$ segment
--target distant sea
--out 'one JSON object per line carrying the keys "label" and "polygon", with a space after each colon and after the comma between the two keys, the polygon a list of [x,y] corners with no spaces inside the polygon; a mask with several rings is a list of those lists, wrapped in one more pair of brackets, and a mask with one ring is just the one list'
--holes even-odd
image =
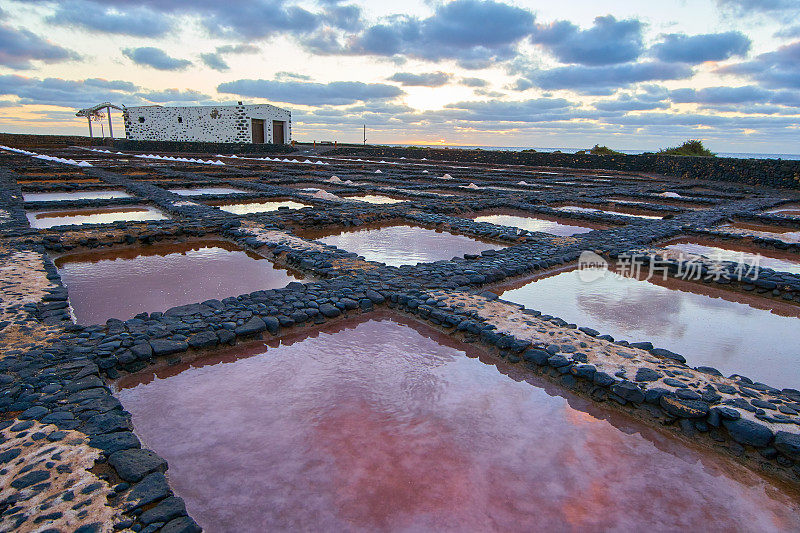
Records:
{"label": "distant sea", "polygon": [[[412,145],[414,146],[434,148],[471,149],[475,149],[505,151],[519,151],[531,149],[542,152],[551,152],[560,151],[564,153],[575,153],[581,150],[586,150],[583,148],[559,148],[537,147],[511,147],[489,146],[476,146]],[[800,154],[753,153],[738,153],[718,152],[717,156],[722,157],[748,159],[771,159],[800,160]],[[617,150],[620,152],[631,155],[637,155],[647,152],[644,150]],[[394,146],[398,147],[411,146],[407,144],[391,144],[387,146]]]}

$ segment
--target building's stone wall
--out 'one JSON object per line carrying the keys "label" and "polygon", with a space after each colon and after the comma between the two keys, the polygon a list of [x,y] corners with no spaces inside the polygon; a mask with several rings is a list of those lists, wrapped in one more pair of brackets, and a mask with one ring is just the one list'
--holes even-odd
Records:
{"label": "building's stone wall", "polygon": [[128,140],[231,143],[253,143],[251,119],[264,119],[264,143],[273,143],[273,121],[284,121],[284,143],[291,142],[291,112],[268,104],[252,105],[164,107],[156,106],[128,107],[123,112],[126,135]]}

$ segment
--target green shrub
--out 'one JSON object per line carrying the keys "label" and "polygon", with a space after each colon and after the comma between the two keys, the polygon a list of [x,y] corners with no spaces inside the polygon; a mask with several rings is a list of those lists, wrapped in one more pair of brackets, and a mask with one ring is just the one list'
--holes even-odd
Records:
{"label": "green shrub", "polygon": [[669,148],[660,150],[657,154],[664,155],[687,156],[695,156],[714,157],[717,155],[706,148],[705,148],[701,140],[688,140],[678,147]]}
{"label": "green shrub", "polygon": [[606,146],[599,146],[597,143],[593,148],[589,150],[589,153],[593,155],[598,155],[602,156],[607,155],[622,155],[622,153],[615,151],[611,149]]}

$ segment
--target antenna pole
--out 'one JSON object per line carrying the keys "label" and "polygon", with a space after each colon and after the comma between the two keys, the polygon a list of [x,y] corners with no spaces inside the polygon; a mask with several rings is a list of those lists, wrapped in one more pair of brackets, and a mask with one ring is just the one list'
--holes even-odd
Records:
{"label": "antenna pole", "polygon": [[366,143],[366,126],[364,123],[363,130],[363,140],[364,146]]}

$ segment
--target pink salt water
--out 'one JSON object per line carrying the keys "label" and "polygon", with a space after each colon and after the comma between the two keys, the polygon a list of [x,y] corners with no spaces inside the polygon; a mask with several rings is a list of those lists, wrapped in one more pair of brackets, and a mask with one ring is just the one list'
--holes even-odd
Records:
{"label": "pink salt water", "polygon": [[305,233],[305,237],[314,238],[326,244],[333,245],[346,251],[356,253],[371,261],[379,261],[391,266],[412,265],[450,259],[467,254],[479,254],[484,250],[505,248],[505,245],[483,242],[469,237],[431,229],[405,225],[396,225],[383,227],[349,230],[333,235],[315,237],[313,233]]}
{"label": "pink salt water", "polygon": [[62,191],[54,192],[27,192],[23,194],[24,201],[55,201],[78,200],[108,199],[129,197],[133,196],[126,192],[121,190],[85,190],[83,191],[72,191],[66,192]]}
{"label": "pink salt water", "polygon": [[535,232],[542,232],[560,236],[569,236],[591,232],[596,229],[604,229],[605,226],[582,224],[570,224],[553,219],[537,216],[536,217],[513,214],[493,214],[480,216],[473,218],[477,222],[486,222],[499,225],[514,227]]}
{"label": "pink salt water", "polygon": [[200,188],[177,188],[167,189],[171,192],[183,196],[209,195],[216,194],[225,194],[246,193],[250,191],[228,187],[202,187]]}
{"label": "pink salt water", "polygon": [[145,447],[153,448],[168,461],[171,487],[185,500],[189,513],[208,531],[646,531],[784,531],[800,529],[797,494],[761,478],[724,457],[686,446],[623,415],[609,412],[536,379],[523,380],[517,368],[492,365],[487,357],[469,345],[457,344],[419,324],[384,318],[342,324],[301,340],[234,348],[191,366],[168,367],[159,375],[128,376],[117,393]]}
{"label": "pink salt water", "polygon": [[281,208],[296,209],[300,209],[304,207],[311,207],[311,205],[291,200],[279,200],[275,201],[263,200],[250,201],[234,203],[215,203],[209,204],[218,206],[222,210],[236,214],[243,215],[255,213],[276,211]]}
{"label": "pink salt water", "polygon": [[170,307],[239,295],[258,290],[278,288],[299,279],[289,272],[275,267],[273,263],[259,255],[242,249],[225,240],[204,239],[179,243],[161,243],[118,250],[102,250],[63,255],[54,261],[69,292],[69,301],[78,324],[104,323],[108,318],[128,319],[141,312],[164,311]]}
{"label": "pink salt water", "polygon": [[154,207],[141,205],[120,207],[55,210],[27,211],[27,217],[32,228],[43,229],[63,225],[100,224],[104,224],[122,221],[137,221],[160,220],[168,218],[164,213]]}
{"label": "pink salt water", "polygon": [[686,238],[677,240],[663,247],[688,254],[702,255],[716,261],[727,261],[770,268],[776,271],[800,274],[800,254],[787,253],[776,250],[743,246],[727,243],[718,243],[692,238]]}
{"label": "pink salt water", "polygon": [[587,326],[617,339],[633,342],[651,341],[656,347],[664,348],[683,355],[690,366],[713,366],[726,375],[737,373],[772,386],[798,388],[800,381],[797,348],[800,344],[800,306],[709,286],[702,283],[669,278],[665,283],[657,271],[649,282],[608,271],[599,279],[587,281],[576,268],[541,277],[500,291],[502,298],[582,326]]}

